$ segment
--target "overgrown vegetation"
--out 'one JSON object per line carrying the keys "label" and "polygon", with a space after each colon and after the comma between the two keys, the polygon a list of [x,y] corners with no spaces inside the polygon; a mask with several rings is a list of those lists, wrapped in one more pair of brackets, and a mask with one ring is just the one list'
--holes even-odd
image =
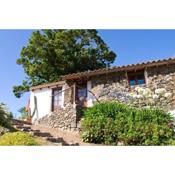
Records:
{"label": "overgrown vegetation", "polygon": [[115,145],[119,144],[128,145],[170,145],[174,144],[174,133],[173,129],[174,127],[172,115],[164,113],[161,109],[142,109],[132,108],[126,105],[120,103],[114,102],[106,102],[104,103],[97,104],[88,109],[84,112],[84,116],[82,120],[82,135],[83,141],[93,143],[101,143],[109,145]]}
{"label": "overgrown vegetation", "polygon": [[96,69],[108,67],[114,62],[116,55],[107,45],[99,35],[97,30],[66,30],[63,29],[59,30],[44,30],[34,31],[28,41],[28,45],[22,48],[20,58],[16,60],[18,65],[22,65],[27,76],[25,80],[23,80],[21,85],[13,87],[13,91],[16,97],[20,97],[24,92],[29,90],[29,87],[37,85],[44,83],[58,81],[61,76],[67,74]]}
{"label": "overgrown vegetation", "polygon": [[8,111],[7,106],[2,103],[0,103],[0,146],[13,146],[23,145],[27,146],[34,145],[39,145],[37,141],[30,135],[26,133],[22,132],[13,132],[16,131],[12,126],[11,124],[11,120],[13,117],[12,113]]}
{"label": "overgrown vegetation", "polygon": [[10,111],[9,113],[6,107],[3,103],[0,103],[0,126],[3,127],[7,128],[11,128],[11,123],[10,125],[11,120],[13,117],[12,113]]}
{"label": "overgrown vegetation", "polygon": [[37,141],[30,135],[26,133],[22,132],[15,132],[11,133],[7,133],[0,137],[0,146],[34,146],[39,145]]}
{"label": "overgrown vegetation", "polygon": [[26,107],[21,107],[18,111],[20,114],[19,119],[23,119],[21,120],[27,119],[28,115],[28,112],[26,111]]}

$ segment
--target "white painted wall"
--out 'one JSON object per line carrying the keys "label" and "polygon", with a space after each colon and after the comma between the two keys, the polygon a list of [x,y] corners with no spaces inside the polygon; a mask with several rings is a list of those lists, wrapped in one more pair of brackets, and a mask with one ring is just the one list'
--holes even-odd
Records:
{"label": "white painted wall", "polygon": [[87,80],[87,91],[88,89],[87,96],[87,103],[88,107],[92,107],[93,105],[94,98],[92,94],[93,93],[88,92],[91,91],[92,87],[92,83],[90,79],[88,82]]}
{"label": "white painted wall", "polygon": [[51,112],[52,95],[52,89],[45,88],[45,89],[38,90],[32,91],[31,90],[30,101],[30,107],[31,113],[32,115],[35,107],[34,104],[34,96],[36,96],[37,100],[37,107],[38,111],[35,112],[35,116],[34,114],[32,121],[34,121],[32,122],[37,121],[35,120],[43,117]]}
{"label": "white painted wall", "polygon": [[62,108],[64,108],[64,102],[65,90],[65,85],[63,85],[62,88]]}
{"label": "white painted wall", "polygon": [[[35,96],[37,100],[37,110],[34,115],[32,119],[33,122],[37,121],[36,120],[41,118],[45,116],[51,112],[52,100],[52,89],[50,88],[43,88],[45,89],[41,89],[35,90],[30,92],[30,107],[31,115],[32,115],[35,109],[35,105],[34,98]],[[93,101],[95,100],[93,95],[89,92],[87,92],[87,101],[88,107],[92,107],[93,105]],[[65,87],[63,84],[62,89],[62,103],[61,107],[64,108],[64,93]],[[90,90],[92,89],[92,83],[90,79],[87,83],[87,89]]]}
{"label": "white painted wall", "polygon": [[[33,91],[29,92],[31,93],[30,96],[30,105],[31,115],[32,115],[35,109],[35,105],[34,98],[35,96],[37,100],[37,110],[34,115],[32,119],[33,122],[37,121],[36,120],[45,116],[51,112],[52,102],[52,89],[50,88],[43,88],[45,89],[40,89]],[[61,107],[64,108],[64,92],[65,86],[63,86],[62,89],[62,100]]]}

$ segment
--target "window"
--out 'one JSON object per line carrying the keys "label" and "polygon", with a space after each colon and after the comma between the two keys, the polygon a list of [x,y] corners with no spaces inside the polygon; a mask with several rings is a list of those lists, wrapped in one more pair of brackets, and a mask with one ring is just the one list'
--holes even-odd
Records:
{"label": "window", "polygon": [[83,98],[84,100],[87,96],[87,88],[85,87],[80,89],[79,87],[77,90],[77,98],[79,99]]}
{"label": "window", "polygon": [[129,85],[131,86],[145,84],[145,78],[144,71],[139,71],[135,72],[128,72],[128,77]]}
{"label": "window", "polygon": [[52,111],[55,111],[59,109],[62,105],[62,91],[61,93],[62,89],[61,87],[59,88],[53,89],[52,94]]}
{"label": "window", "polygon": [[83,106],[86,100],[87,96],[87,82],[82,82],[84,83],[80,83],[78,84],[77,82],[76,91],[76,103],[81,106]]}

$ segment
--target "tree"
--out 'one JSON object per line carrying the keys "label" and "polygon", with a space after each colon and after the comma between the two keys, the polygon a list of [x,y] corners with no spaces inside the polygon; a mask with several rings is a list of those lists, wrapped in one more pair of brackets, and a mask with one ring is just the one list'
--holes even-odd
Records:
{"label": "tree", "polygon": [[22,65],[26,74],[27,74],[26,80],[23,80],[22,85],[13,87],[13,91],[16,97],[21,97],[24,91],[28,91],[29,87],[49,82],[58,81],[61,75],[65,75],[70,73],[74,73],[82,71],[91,70],[108,67],[114,62],[116,55],[114,52],[109,50],[109,48],[103,40],[98,34],[97,30],[41,30],[33,32],[27,46],[22,48],[21,54],[19,59],[17,59],[17,64]]}
{"label": "tree", "polygon": [[26,110],[26,107],[21,107],[18,111],[20,114],[20,118],[23,119],[27,118],[28,116],[28,114]]}

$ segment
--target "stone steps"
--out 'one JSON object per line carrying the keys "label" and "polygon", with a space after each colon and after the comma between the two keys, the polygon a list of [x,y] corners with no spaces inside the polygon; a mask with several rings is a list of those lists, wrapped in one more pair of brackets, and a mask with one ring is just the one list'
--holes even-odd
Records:
{"label": "stone steps", "polygon": [[32,135],[33,136],[39,137],[44,139],[49,142],[53,145],[58,146],[75,146],[76,144],[76,146],[79,144],[69,143],[65,142],[63,138],[55,137],[54,137],[48,132],[42,132],[39,130],[35,130],[31,128],[31,125],[24,124],[16,122],[14,122],[13,125],[13,127],[20,131],[26,132]]}
{"label": "stone steps", "polygon": [[28,132],[32,131],[32,129],[31,128],[27,129],[29,128],[22,128],[21,131]]}

